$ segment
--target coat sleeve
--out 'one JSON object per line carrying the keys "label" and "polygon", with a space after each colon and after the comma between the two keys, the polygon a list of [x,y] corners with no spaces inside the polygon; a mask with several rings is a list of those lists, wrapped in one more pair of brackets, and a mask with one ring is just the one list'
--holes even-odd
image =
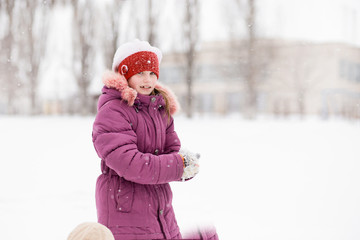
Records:
{"label": "coat sleeve", "polygon": [[93,144],[100,158],[104,160],[107,166],[114,170],[120,176],[125,178],[126,180],[142,184],[161,184],[180,180],[183,172],[183,165],[181,157],[178,153],[168,153],[157,156],[150,153],[143,153],[138,150],[137,145],[137,138],[136,133],[132,130],[131,123],[125,111],[118,107],[117,108],[109,104],[98,111],[93,127]]}
{"label": "coat sleeve", "polygon": [[181,145],[180,139],[179,139],[177,134],[174,129],[174,121],[172,117],[171,118],[169,124],[166,130],[166,140],[165,144],[164,153],[171,153],[175,152],[178,153],[180,149]]}

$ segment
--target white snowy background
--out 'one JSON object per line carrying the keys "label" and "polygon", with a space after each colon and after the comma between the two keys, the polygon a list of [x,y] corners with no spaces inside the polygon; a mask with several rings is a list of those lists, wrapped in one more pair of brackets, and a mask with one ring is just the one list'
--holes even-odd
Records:
{"label": "white snowy background", "polygon": [[[339,120],[323,121],[311,117],[304,120],[263,118],[253,121],[246,121],[237,116],[229,117],[200,117],[190,120],[178,115],[175,120],[177,131],[184,145],[201,154],[201,172],[197,177],[186,183],[173,183],[174,207],[179,225],[184,233],[198,225],[215,225],[221,239],[273,240],[349,240],[360,239],[360,123]],[[100,162],[92,146],[91,131],[94,117],[19,117],[0,116],[0,239],[9,240],[27,239],[48,240],[64,240],[75,226],[85,221],[96,221],[94,194],[96,178],[100,173]],[[272,1],[262,0],[261,33],[267,36],[318,41],[337,41],[360,45],[359,20],[360,4],[358,0],[282,0]],[[45,58],[49,64],[41,70],[40,79],[51,79],[40,84],[39,95],[62,98],[76,89],[73,83],[63,81],[73,79],[66,65],[72,54],[65,43],[69,41],[71,32],[68,28],[60,38],[57,34],[62,27],[70,25],[67,16],[70,10],[60,7],[52,16],[53,31],[44,46],[57,54],[46,53]],[[221,40],[227,37],[228,30],[218,26],[225,21],[227,8],[219,8],[217,4],[223,0],[208,0],[201,13],[204,18],[201,28],[201,40]],[[63,78],[54,72],[63,68]],[[171,44],[164,40],[162,44],[165,49]]]}
{"label": "white snowy background", "polygon": [[[360,124],[356,122],[347,122],[339,120],[325,121],[310,119],[301,121],[296,119],[288,120],[261,118],[255,121],[246,121],[236,116],[223,118],[217,117],[199,117],[192,120],[179,116],[175,118],[177,131],[184,145],[201,154],[201,172],[192,181],[172,183],[174,198],[174,207],[179,225],[184,233],[198,226],[214,225],[217,229],[220,239],[313,240],[343,240],[360,239],[360,147]],[[75,226],[84,221],[96,221],[96,212],[94,196],[96,178],[100,173],[100,162],[93,148],[91,138],[93,117],[1,117],[0,122],[1,170],[0,175],[0,219],[1,239],[11,240],[26,239],[49,240],[64,240]]]}

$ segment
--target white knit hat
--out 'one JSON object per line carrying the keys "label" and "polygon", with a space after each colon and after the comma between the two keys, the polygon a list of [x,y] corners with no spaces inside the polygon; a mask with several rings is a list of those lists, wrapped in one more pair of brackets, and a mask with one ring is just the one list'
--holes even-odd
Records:
{"label": "white knit hat", "polygon": [[112,233],[108,228],[101,224],[93,222],[86,222],[77,226],[70,234],[67,239],[68,240],[114,240],[114,237]]}
{"label": "white knit hat", "polygon": [[[118,66],[126,59],[128,61],[124,61],[129,65],[129,60],[131,61],[133,60],[128,58],[135,54],[143,52],[145,53],[149,53],[157,57],[157,65],[159,65],[162,59],[162,55],[161,50],[157,48],[152,46],[146,41],[141,41],[137,39],[136,40],[122,44],[117,50],[115,54],[113,59],[112,70],[117,72],[119,67],[119,73],[120,73],[124,75],[127,73],[122,72],[122,66]],[[125,65],[126,67],[125,69],[130,71],[131,73],[131,69],[128,69],[129,66]],[[150,57],[147,54],[146,57]],[[147,62],[151,62],[149,61],[147,60]]]}

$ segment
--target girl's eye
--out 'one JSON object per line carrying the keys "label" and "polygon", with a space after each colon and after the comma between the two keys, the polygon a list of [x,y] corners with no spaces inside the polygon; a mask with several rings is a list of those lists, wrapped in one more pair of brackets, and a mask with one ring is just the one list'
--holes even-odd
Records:
{"label": "girl's eye", "polygon": [[144,73],[142,72],[137,73],[140,74],[140,75]]}
{"label": "girl's eye", "polygon": [[155,75],[155,73],[153,72],[150,73],[151,75]]}

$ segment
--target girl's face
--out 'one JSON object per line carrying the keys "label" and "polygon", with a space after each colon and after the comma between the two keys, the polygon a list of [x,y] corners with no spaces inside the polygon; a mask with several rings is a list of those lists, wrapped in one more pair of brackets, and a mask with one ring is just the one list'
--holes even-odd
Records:
{"label": "girl's face", "polygon": [[140,94],[145,95],[150,95],[152,92],[154,90],[157,79],[157,75],[153,72],[149,71],[142,71],[144,72],[140,72],[132,76],[128,81],[129,86],[134,89]]}

